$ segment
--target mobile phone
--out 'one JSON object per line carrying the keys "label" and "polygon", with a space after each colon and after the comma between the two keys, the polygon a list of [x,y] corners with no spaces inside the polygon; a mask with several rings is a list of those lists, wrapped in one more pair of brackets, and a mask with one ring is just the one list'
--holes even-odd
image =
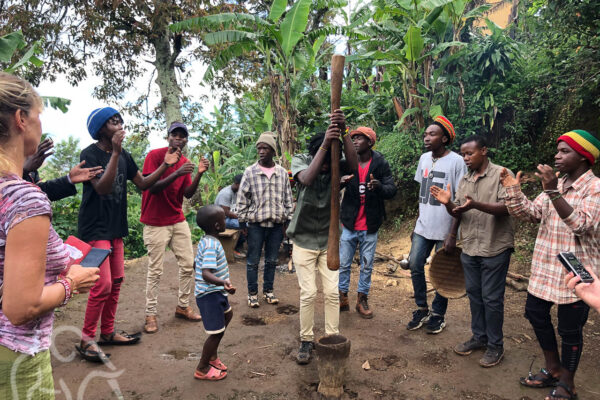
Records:
{"label": "mobile phone", "polygon": [[108,249],[92,248],[86,256],[81,260],[80,265],[83,267],[89,267],[98,268],[105,260],[112,251]]}
{"label": "mobile phone", "polygon": [[573,272],[576,276],[580,276],[581,282],[588,283],[593,283],[594,279],[575,256],[572,252],[560,252],[557,256],[559,260],[567,270],[569,272]]}

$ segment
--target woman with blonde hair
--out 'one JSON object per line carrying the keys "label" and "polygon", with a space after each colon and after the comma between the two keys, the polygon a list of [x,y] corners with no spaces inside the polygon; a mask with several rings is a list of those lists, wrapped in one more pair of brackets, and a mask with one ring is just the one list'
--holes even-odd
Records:
{"label": "woman with blonde hair", "polygon": [[21,398],[54,399],[54,387],[49,352],[55,308],[65,305],[75,291],[84,292],[93,286],[98,277],[98,268],[85,268],[73,264],[66,272],[70,254],[51,225],[52,210],[48,198],[37,186],[22,179],[23,165],[26,158],[35,152],[41,137],[41,124],[39,115],[43,107],[40,97],[25,80],[0,71],[0,297],[0,398],[6,399]]}

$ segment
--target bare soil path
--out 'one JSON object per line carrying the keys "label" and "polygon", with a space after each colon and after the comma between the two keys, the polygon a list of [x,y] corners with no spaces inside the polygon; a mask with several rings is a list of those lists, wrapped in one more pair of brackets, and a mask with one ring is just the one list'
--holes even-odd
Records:
{"label": "bare soil path", "polygon": [[[299,291],[295,274],[277,273],[275,287],[281,302],[278,306],[263,304],[257,309],[249,309],[246,304],[245,262],[230,265],[232,280],[239,292],[229,298],[235,314],[222,342],[220,356],[230,369],[229,376],[222,382],[202,382],[192,379],[205,336],[202,325],[174,319],[177,289],[177,271],[174,256],[168,253],[159,302],[159,333],[144,336],[138,346],[104,348],[112,354],[109,366],[90,364],[71,354],[79,338],[73,330],[81,329],[86,300],[82,295],[58,314],[55,326],[55,347],[52,358],[57,399],[114,399],[119,397],[128,399],[317,399],[318,374],[315,362],[303,367],[293,362],[298,346],[299,321],[298,317]],[[484,369],[478,365],[479,353],[466,357],[457,356],[452,350],[453,345],[470,337],[470,316],[467,298],[450,301],[447,317],[447,327],[440,335],[427,335],[424,330],[409,332],[405,328],[414,307],[410,279],[384,276],[389,263],[379,262],[375,267],[370,302],[376,318],[369,320],[360,319],[354,310],[341,314],[340,331],[352,341],[345,395],[347,399],[439,399],[506,400],[543,399],[549,390],[522,388],[517,378],[526,375],[532,360],[534,370],[540,369],[543,360],[532,330],[523,316],[525,293],[506,288],[505,360],[496,368]],[[134,332],[142,330],[144,317],[146,258],[128,262],[117,318],[117,329]],[[600,318],[593,310],[584,332],[585,346],[577,378],[579,399],[600,399]],[[378,251],[398,257],[410,250],[408,235],[395,233],[396,237],[380,240]],[[316,337],[323,334],[323,312],[322,297],[318,295],[316,311]],[[355,290],[358,271],[353,269],[351,286]],[[360,367],[368,359],[371,369],[367,371]],[[351,302],[355,302],[355,294],[351,292]]]}

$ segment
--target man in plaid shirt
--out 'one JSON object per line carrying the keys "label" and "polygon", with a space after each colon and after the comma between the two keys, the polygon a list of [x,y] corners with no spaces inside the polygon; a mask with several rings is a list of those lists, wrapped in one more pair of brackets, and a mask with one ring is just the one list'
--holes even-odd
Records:
{"label": "man in plaid shirt", "polygon": [[[507,192],[506,204],[510,213],[517,217],[540,224],[534,250],[525,313],[533,328],[545,358],[545,367],[536,374],[521,378],[521,384],[536,388],[556,386],[546,399],[576,399],[574,376],[581,356],[583,341],[582,329],[587,320],[589,307],[567,288],[564,282],[566,271],[557,258],[557,253],[570,251],[588,268],[598,275],[600,263],[600,179],[593,174],[591,167],[600,154],[600,141],[596,136],[580,129],[566,133],[558,138],[555,166],[559,173],[554,172],[549,165],[538,165],[536,175],[541,179],[544,191],[533,201],[528,200],[520,189],[520,171],[514,179],[503,170],[502,183]],[[551,306],[558,303],[558,332],[562,340],[562,354],[559,355],[558,347],[550,314]],[[565,174],[559,179],[558,173]]]}
{"label": "man in plaid shirt", "polygon": [[247,223],[248,236],[247,269],[248,295],[248,306],[254,308],[259,307],[258,296],[258,266],[263,246],[265,247],[265,260],[263,282],[263,295],[268,304],[277,304],[279,301],[273,292],[273,287],[279,248],[283,239],[284,224],[292,217],[293,199],[287,171],[273,161],[276,150],[275,138],[271,132],[265,132],[259,137],[256,146],[259,157],[259,161],[245,169],[237,196],[237,215],[240,223]]}

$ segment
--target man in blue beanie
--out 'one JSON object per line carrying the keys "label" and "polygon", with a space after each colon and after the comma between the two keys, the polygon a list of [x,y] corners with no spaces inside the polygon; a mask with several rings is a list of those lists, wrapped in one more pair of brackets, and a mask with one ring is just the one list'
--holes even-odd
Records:
{"label": "man in blue beanie", "polygon": [[126,333],[117,333],[114,328],[114,324],[121,284],[124,278],[124,257],[123,238],[128,234],[127,215],[127,180],[131,180],[140,190],[146,190],[156,183],[164,172],[179,161],[181,150],[173,148],[166,152],[163,162],[153,173],[146,176],[142,175],[131,155],[121,147],[125,134],[122,117],[117,110],[109,107],[93,110],[88,118],[87,125],[89,133],[97,142],[89,146],[80,153],[80,161],[85,161],[88,167],[101,166],[105,171],[83,185],[83,191],[78,220],[78,237],[94,247],[113,250],[100,267],[100,278],[90,292],[87,304],[81,343],[76,347],[84,359],[89,361],[102,362],[106,356],[94,341],[98,322],[101,319],[101,333],[98,345],[134,344],[139,341],[140,335],[130,335]]}

